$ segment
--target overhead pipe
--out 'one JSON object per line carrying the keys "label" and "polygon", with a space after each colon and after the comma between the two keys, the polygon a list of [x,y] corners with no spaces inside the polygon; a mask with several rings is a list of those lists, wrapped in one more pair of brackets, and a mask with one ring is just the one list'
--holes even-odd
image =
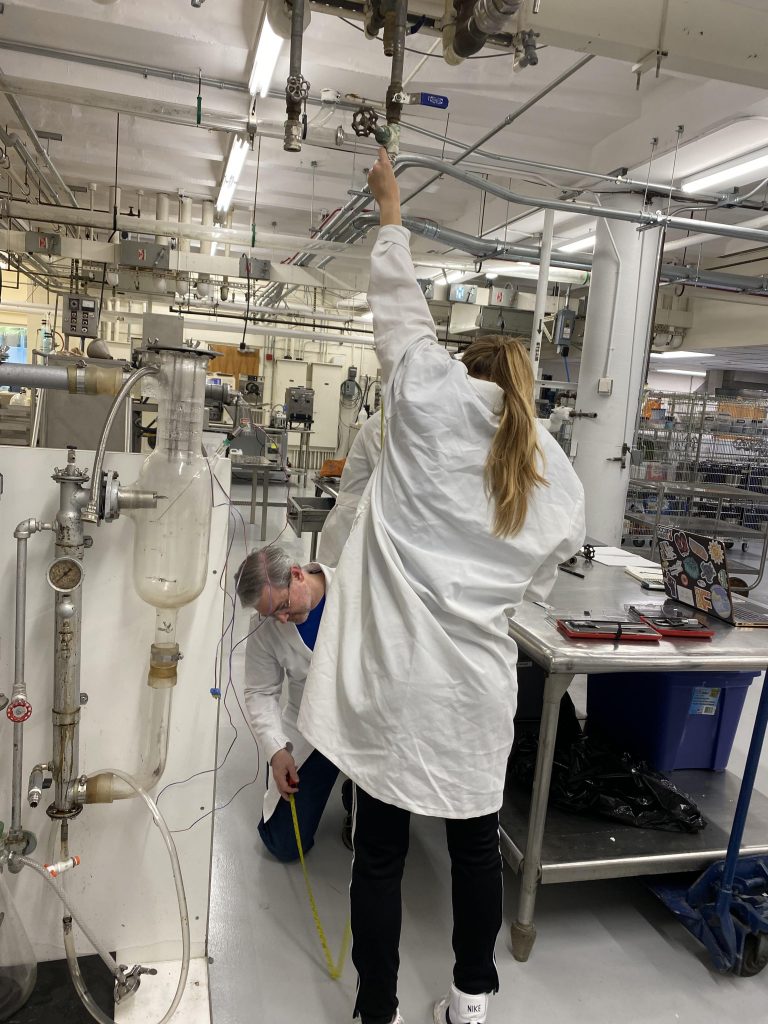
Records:
{"label": "overhead pipe", "polygon": [[521,6],[521,0],[454,0],[454,5],[457,9],[457,19],[444,46],[447,62],[454,64],[479,52],[492,36],[504,31],[509,19],[515,15]]}
{"label": "overhead pipe", "polygon": [[597,205],[525,196],[473,174],[457,169],[456,162],[448,163],[435,158],[419,155],[401,157],[395,169],[397,175],[410,168],[431,169],[438,172],[435,178],[446,175],[513,204],[562,211],[574,215],[582,215],[596,219],[613,219],[633,223],[650,228],[664,226],[681,230],[699,230],[718,236],[757,241],[768,244],[768,231],[719,222],[706,221],[666,215],[659,211],[652,213],[633,212],[629,210],[605,208]]}
{"label": "overhead pipe", "polygon": [[284,127],[284,150],[290,152],[300,152],[302,136],[302,114],[304,102],[309,90],[309,83],[304,78],[302,72],[302,58],[305,0],[291,0],[290,68],[285,90],[286,106],[286,121]]}
{"label": "overhead pipe", "polygon": [[407,27],[407,0],[395,0],[394,8],[388,11],[385,17],[385,54],[391,43],[391,73],[386,95],[386,107],[387,127],[376,134],[376,140],[385,146],[391,157],[399,154],[402,108],[405,98],[403,83],[405,52],[405,42]]}
{"label": "overhead pipe", "polygon": [[[537,247],[510,245],[503,240],[471,235],[452,229],[441,227],[434,222],[405,216],[402,224],[413,233],[467,253],[482,260],[498,260],[517,259],[538,264],[541,259],[541,250]],[[745,275],[736,275],[665,263],[661,268],[660,275],[662,281],[668,283],[681,283],[691,286],[739,293],[768,298],[768,277],[757,277]],[[570,254],[562,256],[556,254],[551,257],[550,264],[554,268],[590,271],[592,267],[592,259],[589,255]],[[355,225],[363,234],[379,224],[377,214],[362,214],[355,218]]]}
{"label": "overhead pipe", "polygon": [[[29,138],[36,152],[49,172],[58,184],[60,188],[73,207],[79,207],[74,194],[64,181],[38,136],[12,92],[6,89],[6,80],[3,72],[0,68],[0,85],[9,104]],[[54,187],[55,200],[60,201],[59,196]]]}
{"label": "overhead pipe", "polygon": [[18,134],[8,132],[0,126],[0,139],[7,150],[10,146],[14,149],[24,164],[27,170],[38,182],[40,190],[45,196],[48,201],[58,202],[58,195],[32,159]]}

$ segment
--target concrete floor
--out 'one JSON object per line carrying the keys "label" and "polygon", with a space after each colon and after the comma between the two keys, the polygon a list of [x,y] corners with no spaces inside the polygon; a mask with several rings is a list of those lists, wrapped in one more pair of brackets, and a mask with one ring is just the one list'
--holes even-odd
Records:
{"label": "concrete floor", "polygon": [[[720,1024],[724,1021],[765,1021],[768,971],[749,980],[714,974],[701,948],[638,880],[601,881],[541,887],[537,905],[538,941],[528,964],[515,963],[505,944],[517,897],[517,877],[505,868],[505,924],[496,949],[502,989],[492,1002],[489,1023],[535,1022],[541,1024]],[[256,833],[265,781],[256,746],[230,691],[226,702],[239,735],[217,778],[217,804],[222,805],[259,772],[258,782],[247,786],[216,816],[210,915],[210,980],[213,1024],[284,1020],[296,1024],[337,1024],[351,1020],[356,972],[348,962],[341,981],[330,980],[315,931],[299,867],[278,865],[264,850]],[[411,849],[405,875],[400,1002],[406,1024],[428,1024],[433,1000],[449,985],[451,968],[449,867],[441,822],[423,818],[413,820]],[[347,916],[350,855],[341,843],[342,806],[338,793],[331,800],[308,864],[321,914],[335,956],[340,944]],[[759,689],[752,685],[730,764],[738,772],[743,764]],[[259,547],[258,528],[238,525],[231,555],[231,571],[240,563],[245,543]],[[302,560],[307,560],[309,544],[286,529],[280,541]],[[232,657],[234,693],[242,694],[243,644]],[[219,761],[235,735],[222,708]],[[269,541],[284,527],[280,510],[270,511]],[[247,633],[248,615],[237,610],[234,635],[238,639]],[[768,752],[761,765],[758,787],[768,794]],[[248,487],[236,484],[234,497],[247,497]]]}

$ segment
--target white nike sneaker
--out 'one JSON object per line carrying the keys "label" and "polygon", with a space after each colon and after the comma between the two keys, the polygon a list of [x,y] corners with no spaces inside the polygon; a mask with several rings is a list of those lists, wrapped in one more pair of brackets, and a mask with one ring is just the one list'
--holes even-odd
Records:
{"label": "white nike sneaker", "polygon": [[488,994],[469,995],[460,991],[452,984],[449,994],[434,1004],[433,1024],[448,1024],[450,1015],[450,1024],[485,1024],[487,1015],[488,999]]}

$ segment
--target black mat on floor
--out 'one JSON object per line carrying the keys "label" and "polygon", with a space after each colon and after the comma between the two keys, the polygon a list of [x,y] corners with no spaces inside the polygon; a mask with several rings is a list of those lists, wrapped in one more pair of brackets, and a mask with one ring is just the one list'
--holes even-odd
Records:
{"label": "black mat on floor", "polygon": [[[29,1000],[23,1008],[8,1019],[7,1024],[93,1024],[93,1019],[83,1006],[73,986],[65,960],[38,963],[37,984]],[[95,955],[79,958],[79,964],[87,987],[98,1006],[111,1017],[114,1017],[113,978],[99,957]]]}

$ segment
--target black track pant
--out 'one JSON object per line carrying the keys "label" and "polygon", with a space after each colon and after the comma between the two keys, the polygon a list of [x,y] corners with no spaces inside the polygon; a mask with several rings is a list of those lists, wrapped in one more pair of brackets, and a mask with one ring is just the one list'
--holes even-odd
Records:
{"label": "black track pant", "polygon": [[[362,1024],[390,1024],[398,1008],[397,985],[401,923],[401,881],[409,843],[410,812],[379,801],[355,787],[354,852],[351,890],[352,956],[359,978],[355,1014],[362,1017]],[[467,994],[494,992],[499,988],[494,956],[495,942],[502,923],[502,862],[499,848],[498,813],[481,817],[445,821],[452,870],[454,985]]]}

